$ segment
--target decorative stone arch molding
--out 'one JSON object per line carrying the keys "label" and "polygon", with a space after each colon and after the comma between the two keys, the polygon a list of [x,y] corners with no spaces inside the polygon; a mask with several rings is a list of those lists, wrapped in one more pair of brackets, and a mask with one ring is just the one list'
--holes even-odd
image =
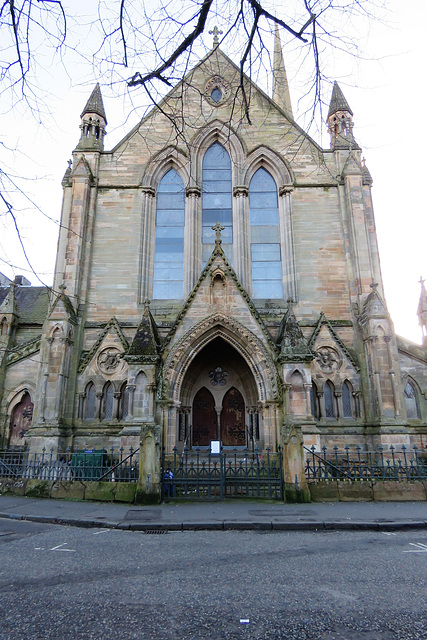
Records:
{"label": "decorative stone arch molding", "polygon": [[161,179],[170,169],[175,169],[182,179],[185,186],[189,186],[190,182],[189,164],[189,160],[186,154],[180,149],[170,145],[151,157],[145,167],[140,183],[143,188],[149,188],[154,189],[153,196]]}
{"label": "decorative stone arch molding", "polygon": [[291,169],[283,159],[275,152],[265,146],[260,146],[255,149],[247,156],[245,164],[245,171],[242,184],[249,186],[251,179],[258,169],[263,168],[271,174],[279,190],[284,186],[292,186],[294,182],[294,178]]}
{"label": "decorative stone arch molding", "polygon": [[240,138],[233,129],[219,120],[214,120],[195,135],[190,144],[193,163],[194,179],[196,184],[202,184],[202,168],[203,158],[209,147],[215,143],[221,144],[228,152],[231,160],[232,172],[232,182],[234,186],[242,184],[243,171],[246,155],[246,150]]}
{"label": "decorative stone arch molding", "polygon": [[277,370],[272,356],[259,338],[251,331],[233,319],[218,313],[203,320],[185,334],[171,349],[166,358],[163,368],[163,382],[162,386],[165,401],[179,403],[182,384],[186,373],[195,357],[209,342],[218,337],[223,339],[236,349],[246,362],[254,378],[259,396],[259,402],[264,403],[272,400],[279,401],[279,379]]}

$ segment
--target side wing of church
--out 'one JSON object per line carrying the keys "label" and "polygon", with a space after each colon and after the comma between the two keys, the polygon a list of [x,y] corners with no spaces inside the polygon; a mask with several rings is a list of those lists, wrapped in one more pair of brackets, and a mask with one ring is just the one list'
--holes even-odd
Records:
{"label": "side wing of church", "polygon": [[[221,440],[223,447],[273,450],[296,442],[311,447],[356,445],[370,449],[379,445],[427,446],[427,350],[396,336],[384,299],[371,195],[371,178],[353,134],[353,114],[337,83],[334,87],[328,115],[331,149],[322,149],[294,121],[279,41],[276,35],[273,99],[246,78],[251,120],[245,119],[238,69],[217,46],[113,150],[105,151],[103,141],[107,120],[98,84],[81,114],[81,136],[63,180],[63,203],[53,292],[16,282],[0,286],[0,420],[3,448],[24,444],[34,451],[50,448],[136,447],[148,436],[168,451],[209,447],[211,440]],[[419,315],[427,327],[427,295],[423,286]]]}

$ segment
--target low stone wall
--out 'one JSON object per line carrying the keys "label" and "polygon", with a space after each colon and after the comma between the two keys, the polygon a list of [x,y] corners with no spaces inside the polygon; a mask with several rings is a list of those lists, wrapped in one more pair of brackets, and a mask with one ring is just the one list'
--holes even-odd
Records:
{"label": "low stone wall", "polygon": [[134,503],[138,485],[134,483],[115,482],[77,481],[58,482],[54,481],[31,479],[14,479],[0,478],[0,495],[17,495],[41,498],[51,498],[77,500],[87,500],[111,502]]}
{"label": "low stone wall", "polygon": [[356,481],[325,481],[317,483],[310,483],[308,486],[312,502],[339,501],[427,501],[427,482],[417,481],[413,482],[403,481],[384,481],[378,482]]}

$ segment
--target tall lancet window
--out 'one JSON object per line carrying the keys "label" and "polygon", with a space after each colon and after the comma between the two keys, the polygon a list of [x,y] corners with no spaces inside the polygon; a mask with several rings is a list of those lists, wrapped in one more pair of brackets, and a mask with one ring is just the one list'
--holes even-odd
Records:
{"label": "tall lancet window", "polygon": [[206,151],[203,161],[203,198],[202,205],[203,209],[202,220],[202,264],[205,265],[213,249],[215,240],[215,233],[212,229],[216,222],[220,222],[224,229],[221,233],[222,247],[228,259],[232,262],[233,258],[232,251],[233,236],[232,215],[232,194],[231,163],[229,154],[219,143],[215,143]]}
{"label": "tall lancet window", "polygon": [[274,179],[265,169],[261,168],[254,174],[250,183],[249,192],[251,236],[252,290],[252,298],[283,298],[281,251],[279,225],[277,188]]}
{"label": "tall lancet window", "polygon": [[156,224],[154,270],[153,299],[183,299],[184,235],[185,207],[185,194],[183,181],[176,170],[172,169],[161,179],[157,192],[157,201]]}

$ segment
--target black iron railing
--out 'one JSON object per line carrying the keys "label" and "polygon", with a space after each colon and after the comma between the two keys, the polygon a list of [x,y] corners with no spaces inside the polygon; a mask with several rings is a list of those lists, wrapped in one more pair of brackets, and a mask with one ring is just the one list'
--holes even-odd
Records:
{"label": "black iron railing", "polygon": [[308,481],[342,480],[346,479],[355,480],[427,480],[427,452],[421,451],[415,446],[408,448],[403,445],[398,449],[392,445],[388,448],[380,447],[375,451],[366,451],[359,446],[353,447],[345,446],[342,451],[336,446],[331,449],[324,446],[318,452],[314,446],[310,448],[304,447],[306,455],[305,474]]}
{"label": "black iron railing", "polygon": [[67,449],[63,451],[48,450],[44,449],[39,453],[33,453],[23,449],[13,449],[0,451],[0,477],[62,481],[71,481],[75,480],[92,481],[137,482],[139,471],[139,449],[130,448],[128,452],[121,448],[113,448],[107,449]]}
{"label": "black iron railing", "polygon": [[219,454],[213,454],[199,449],[193,450],[184,449],[181,453],[175,448],[171,454],[167,454],[164,449],[162,457],[162,497],[167,500],[172,498],[214,500],[221,500],[227,498],[254,498],[283,499],[282,466],[282,458],[280,450],[276,453],[271,452],[268,448],[263,452],[242,450],[223,451]]}

